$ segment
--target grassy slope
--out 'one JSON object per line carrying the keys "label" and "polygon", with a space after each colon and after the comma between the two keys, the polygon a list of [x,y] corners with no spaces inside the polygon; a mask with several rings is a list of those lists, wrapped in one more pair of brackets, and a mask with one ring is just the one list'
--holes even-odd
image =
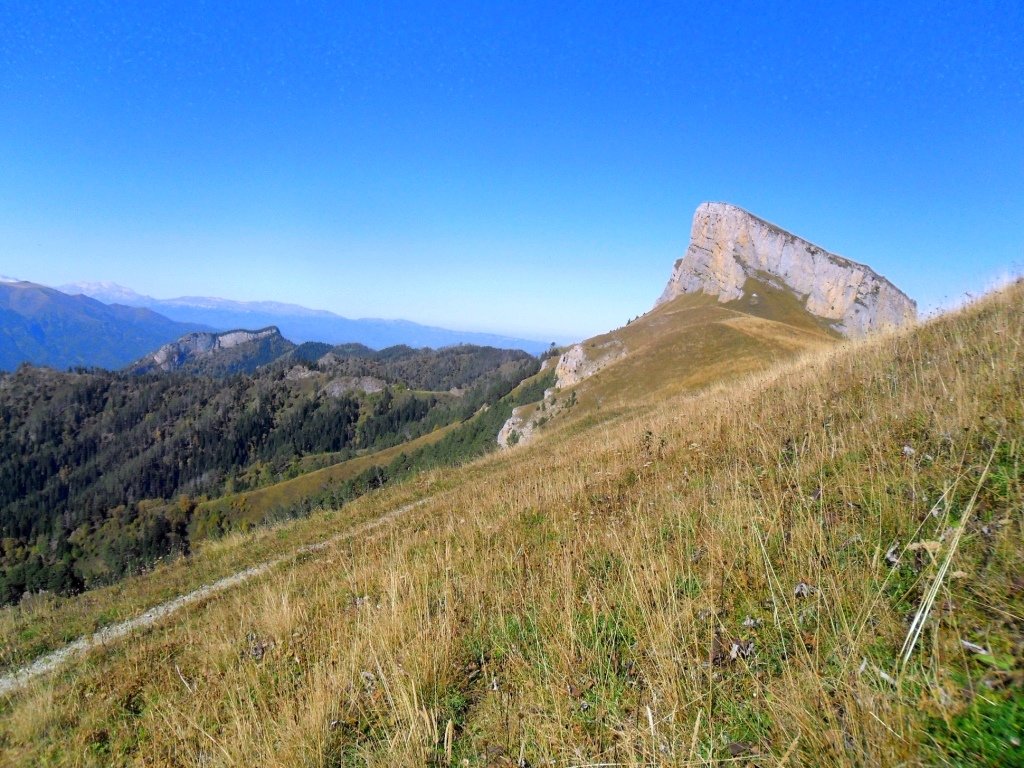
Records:
{"label": "grassy slope", "polygon": [[438,488],[442,479],[435,475],[424,475],[419,482],[338,510],[319,513],[313,517],[261,528],[246,534],[237,533],[199,542],[189,558],[177,557],[158,562],[147,572],[70,597],[46,593],[30,596],[17,605],[0,609],[0,673],[18,667],[85,634],[135,616],[154,606],[253,565],[287,555],[303,545],[319,542],[413,500],[426,489]]}
{"label": "grassy slope", "polygon": [[[745,298],[725,304],[705,295],[684,295],[658,307],[625,326],[583,342],[589,360],[596,360],[623,350],[625,354],[592,377],[575,386],[577,404],[546,424],[548,431],[564,424],[590,426],[624,413],[637,415],[668,397],[705,388],[712,384],[732,381],[793,356],[834,344],[839,338],[826,325],[808,313],[792,295],[751,279],[745,286]],[[522,410],[525,417],[533,414],[533,407]],[[555,397],[563,400],[570,396],[568,391]],[[758,293],[755,301],[748,298],[751,293]]]}
{"label": "grassy slope", "polygon": [[628,404],[636,400],[650,400],[652,396],[674,394],[681,389],[693,389],[763,368],[766,362],[777,361],[795,353],[825,346],[837,338],[816,322],[791,295],[750,280],[745,292],[758,292],[758,302],[752,305],[748,298],[722,304],[704,295],[683,295],[657,308],[626,326],[586,342],[586,347],[596,347],[613,340],[621,342],[628,352],[627,357],[605,369],[600,376],[584,384],[580,397],[587,393],[603,402]]}
{"label": "grassy slope", "polygon": [[[543,764],[699,765],[757,753],[756,765],[918,765],[941,759],[1009,764],[1022,754],[1008,739],[1021,724],[1024,423],[1024,287],[1018,285],[961,313],[907,333],[822,352],[696,396],[656,397],[585,432],[582,426],[452,472],[411,517],[227,595],[131,642],[94,654],[8,701],[0,711],[0,743],[6,764],[314,765]],[[906,667],[898,661],[911,614],[950,556],[934,608]],[[732,641],[753,644],[750,656],[728,659]],[[354,503],[351,512],[368,515],[379,497]],[[978,655],[960,641],[985,647]]]}
{"label": "grassy slope", "polygon": [[386,465],[397,456],[437,442],[446,434],[458,426],[457,422],[406,443],[300,475],[294,478],[251,491],[230,495],[201,503],[196,510],[196,516],[205,517],[218,513],[230,519],[233,525],[244,525],[247,520],[255,526],[265,520],[278,508],[285,509],[299,502],[304,498],[316,495],[332,485],[357,476],[369,467]]}
{"label": "grassy slope", "polygon": [[[198,539],[190,556],[158,562],[152,570],[114,584],[69,597],[46,593],[30,596],[18,605],[0,608],[0,672],[12,670],[87,633],[134,616],[155,605],[250,566],[288,554],[300,546],[321,541],[403,504],[428,488],[436,489],[444,481],[445,469],[433,472],[422,472],[415,483],[407,483],[394,494],[377,494],[371,499],[303,521],[286,523],[249,535],[232,534],[222,538]],[[233,523],[263,521],[277,509],[317,494],[332,483],[341,483],[374,466],[385,466],[396,457],[436,443],[461,427],[457,422],[407,443],[326,467],[264,488],[201,503],[196,518],[205,523],[218,514],[230,518]],[[540,372],[518,384],[509,396],[519,395],[545,375]],[[329,453],[307,458],[329,460]],[[479,414],[463,424],[472,427]]]}

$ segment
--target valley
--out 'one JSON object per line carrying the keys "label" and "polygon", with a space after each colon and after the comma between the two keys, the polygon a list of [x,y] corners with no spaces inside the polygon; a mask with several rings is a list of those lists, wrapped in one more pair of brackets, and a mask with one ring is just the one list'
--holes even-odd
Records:
{"label": "valley", "polygon": [[[97,586],[171,555],[187,554],[199,539],[309,513],[317,504],[337,505],[387,481],[386,472],[399,476],[413,460],[423,465],[463,460],[491,447],[492,440],[475,438],[481,421],[498,418],[500,407],[487,415],[477,412],[497,404],[540,366],[528,353],[458,346],[439,351],[398,348],[378,352],[362,347],[316,349],[316,359],[301,359],[302,348],[286,342],[275,332],[234,345],[213,347],[179,360],[177,370],[110,373],[98,370],[63,373],[30,366],[0,378],[0,501],[3,550],[0,554],[0,599],[7,604],[40,589],[66,594]],[[312,476],[275,491],[243,495],[247,491],[287,481],[318,465],[337,465]],[[372,374],[376,384],[367,391],[351,384]],[[405,444],[407,453],[385,450]],[[209,503],[227,493],[224,503]]]}

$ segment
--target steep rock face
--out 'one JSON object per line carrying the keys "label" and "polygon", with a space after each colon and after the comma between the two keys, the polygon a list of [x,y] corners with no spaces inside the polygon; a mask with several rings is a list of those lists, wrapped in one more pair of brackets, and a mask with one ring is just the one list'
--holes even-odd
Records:
{"label": "steep rock face", "polygon": [[176,341],[164,345],[132,367],[135,372],[161,371],[166,372],[179,370],[186,366],[223,352],[247,345],[254,346],[262,342],[279,342],[285,345],[289,345],[276,327],[270,327],[255,331],[238,330],[221,333],[189,333]]}
{"label": "steep rock face", "polygon": [[534,424],[530,421],[523,418],[522,413],[523,407],[516,407],[509,418],[498,432],[497,443],[503,449],[509,448],[514,445],[525,444],[532,437]]}
{"label": "steep rock face", "polygon": [[272,327],[256,331],[237,330],[219,334],[215,333],[194,333],[186,335],[177,341],[164,345],[151,356],[152,361],[159,370],[168,371],[180,366],[185,361],[213,353],[219,350],[231,349],[245,343],[262,340],[280,334],[276,327]]}
{"label": "steep rock face", "polygon": [[810,313],[829,322],[836,331],[856,338],[873,331],[896,327],[912,322],[916,317],[916,303],[887,280],[866,266],[828,252],[737,207],[726,203],[702,203],[693,217],[690,244],[684,257],[676,262],[671,278],[657,304],[666,302],[681,294],[703,292],[725,302],[742,298],[747,279],[754,278],[791,291],[801,299]]}
{"label": "steep rock face", "polygon": [[340,397],[344,394],[351,392],[361,392],[367,394],[382,392],[388,384],[384,379],[368,376],[348,376],[333,379],[322,388],[321,392],[333,397]]}
{"label": "steep rock face", "polygon": [[620,341],[611,340],[591,350],[589,355],[583,344],[574,345],[560,357],[556,367],[556,388],[562,388],[572,386],[587,378],[624,355],[626,351]]}

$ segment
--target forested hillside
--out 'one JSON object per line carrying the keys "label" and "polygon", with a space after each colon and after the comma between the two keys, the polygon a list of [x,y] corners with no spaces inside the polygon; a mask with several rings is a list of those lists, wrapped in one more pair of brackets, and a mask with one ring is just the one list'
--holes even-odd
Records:
{"label": "forested hillside", "polygon": [[412,389],[442,391],[467,387],[495,368],[526,359],[528,355],[520,351],[467,345],[455,346],[434,350],[428,348],[416,349],[402,344],[377,351],[363,345],[353,343],[333,346],[317,343],[306,343],[297,347],[276,364],[283,365],[298,363],[317,370],[344,376],[370,376],[389,381],[401,381]]}
{"label": "forested hillside", "polygon": [[[359,350],[359,361],[338,351],[323,362],[293,365],[284,360],[252,376],[240,375],[222,379],[176,373],[139,376],[95,370],[64,373],[26,366],[0,378],[0,602],[16,601],[23,592],[44,589],[67,592],[106,581],[168,553],[188,550],[197,500],[268,484],[308,469],[399,444],[470,416],[509,393],[521,380],[537,371],[538,360],[522,352],[461,346],[441,351],[401,349],[379,352]],[[374,372],[381,390],[366,392],[338,373]]]}

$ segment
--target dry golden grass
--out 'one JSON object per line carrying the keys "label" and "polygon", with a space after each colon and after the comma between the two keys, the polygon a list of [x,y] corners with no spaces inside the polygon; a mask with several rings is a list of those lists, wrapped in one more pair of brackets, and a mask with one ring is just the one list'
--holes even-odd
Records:
{"label": "dry golden grass", "polygon": [[[185,559],[173,558],[160,562],[143,574],[69,598],[45,592],[27,597],[19,605],[0,608],[0,672],[13,669],[84,634],[129,618],[151,607],[250,566],[285,555],[303,545],[314,543],[380,514],[381,504],[402,505],[402,494],[375,499],[373,503],[336,511],[309,521],[296,521],[255,530],[252,534],[236,532],[220,538],[200,540],[191,556]],[[452,424],[404,444],[326,467],[267,487],[200,503],[201,512],[219,509],[230,516],[235,524],[263,520],[277,508],[285,508],[320,492],[332,484],[354,477],[371,466],[386,464],[401,453],[436,442],[457,425]],[[417,485],[421,489],[437,483],[425,474]]]}
{"label": "dry golden grass", "polygon": [[[1024,286],[1018,286],[908,333],[835,347],[701,393],[641,401],[588,428],[585,418],[531,445],[449,472],[409,516],[224,595],[30,686],[0,707],[0,762],[11,765],[282,766],[545,765],[921,765],[952,760],[958,716],[1020,698],[1024,573],[1022,461],[1024,450]],[[938,597],[906,665],[899,660],[913,615],[934,584]],[[997,755],[1009,763],[1021,752],[1008,741]]]}
{"label": "dry golden grass", "polygon": [[158,604],[251,566],[285,556],[303,546],[320,542],[410,502],[418,496],[445,486],[447,479],[435,473],[427,473],[411,484],[369,497],[343,509],[318,513],[315,517],[263,528],[250,533],[233,533],[221,538],[202,540],[189,557],[162,561],[144,573],[70,597],[45,593],[34,595],[18,604],[0,609],[0,673],[14,669],[87,633],[133,617]]}
{"label": "dry golden grass", "polygon": [[600,358],[610,350],[625,349],[628,354],[601,371],[601,375],[585,381],[577,387],[580,406],[576,415],[587,414],[599,409],[624,407],[631,410],[637,406],[723,381],[731,381],[797,354],[824,348],[836,342],[838,338],[805,310],[792,295],[751,279],[746,286],[747,294],[757,293],[753,304],[749,298],[723,304],[711,297],[698,294],[681,295],[623,327],[585,342],[589,357]]}

